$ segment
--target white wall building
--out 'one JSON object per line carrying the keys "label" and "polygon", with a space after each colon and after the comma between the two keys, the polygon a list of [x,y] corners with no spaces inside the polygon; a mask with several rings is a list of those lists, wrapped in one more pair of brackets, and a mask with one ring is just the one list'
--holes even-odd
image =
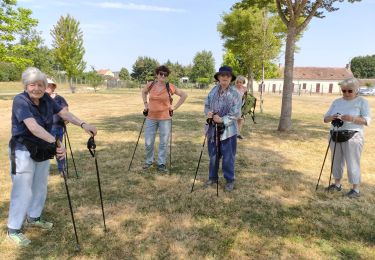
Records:
{"label": "white wall building", "polygon": [[[293,79],[294,86],[294,92],[299,93],[340,93],[340,88],[338,83],[345,79],[353,77],[353,75],[349,68],[340,68],[318,67],[294,67],[294,81]],[[275,93],[282,92],[283,88],[283,78],[276,79],[266,79],[263,89],[263,92]],[[254,91],[260,92],[261,89],[259,81],[254,86]],[[281,75],[283,75],[283,67],[281,70]]]}

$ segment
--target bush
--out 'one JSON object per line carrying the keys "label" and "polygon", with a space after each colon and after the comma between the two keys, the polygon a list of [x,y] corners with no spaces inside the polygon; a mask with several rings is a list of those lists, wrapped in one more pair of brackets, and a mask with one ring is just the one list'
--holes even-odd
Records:
{"label": "bush", "polygon": [[0,62],[0,81],[18,81],[20,80],[22,71],[15,66],[14,64],[5,62]]}

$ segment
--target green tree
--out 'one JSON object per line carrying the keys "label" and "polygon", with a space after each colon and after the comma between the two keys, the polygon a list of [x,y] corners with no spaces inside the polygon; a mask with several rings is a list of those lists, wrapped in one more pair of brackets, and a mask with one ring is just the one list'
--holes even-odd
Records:
{"label": "green tree", "polygon": [[198,52],[195,56],[193,60],[193,65],[190,77],[192,81],[193,82],[197,82],[198,77],[199,78],[205,78],[209,80],[211,82],[215,73],[215,61],[212,52],[203,50],[202,52]]}
{"label": "green tree", "polygon": [[156,60],[152,58],[148,57],[138,57],[132,68],[132,70],[131,77],[135,80],[139,82],[145,82],[149,80],[153,80],[155,76],[154,73],[155,69],[159,66],[159,62]]}
{"label": "green tree", "polygon": [[352,71],[354,76],[358,78],[375,78],[375,55],[369,55],[365,56],[361,56],[355,57],[350,61],[351,71]]}
{"label": "green tree", "polygon": [[130,80],[130,75],[127,69],[125,68],[121,68],[120,72],[119,73],[119,78],[122,80]]}
{"label": "green tree", "polygon": [[[287,28],[287,34],[285,46],[285,57],[284,78],[282,102],[278,130],[281,131],[289,131],[292,127],[292,104],[293,82],[294,55],[296,47],[296,42],[302,34],[313,17],[324,18],[324,11],[331,12],[338,10],[338,8],[333,6],[335,3],[345,1],[343,0],[314,0],[310,1],[279,0],[242,0],[242,2],[236,4],[234,7],[247,8],[256,6],[260,8],[268,8],[274,11],[276,3],[276,9],[279,16]],[[351,3],[361,0],[346,0]]]}
{"label": "green tree", "polygon": [[280,52],[282,35],[279,31],[278,21],[277,16],[270,16],[265,9],[262,10],[255,7],[244,9],[239,9],[235,8],[231,13],[224,14],[222,18],[222,22],[218,24],[218,29],[222,37],[225,41],[224,46],[231,51],[228,55],[227,60],[230,59],[232,64],[240,74],[247,75],[248,81],[248,89],[253,93],[253,79],[261,77],[263,66],[276,58]]}
{"label": "green tree", "polygon": [[172,62],[168,60],[165,64],[170,70],[171,72],[169,75],[168,80],[178,86],[180,82],[180,78],[185,76],[185,74],[184,67],[180,64],[178,62],[172,63]]}
{"label": "green tree", "polygon": [[25,45],[18,41],[21,36],[29,33],[39,22],[35,19],[31,18],[32,10],[20,7],[16,8],[17,2],[16,0],[1,0],[0,3],[0,61],[13,63],[19,70],[23,70],[26,67],[32,65],[32,60],[28,57],[23,55],[24,51],[33,49],[36,46],[31,42]]}
{"label": "green tree", "polygon": [[61,16],[57,23],[51,31],[51,35],[53,39],[52,45],[54,54],[57,62],[61,64],[61,69],[65,70],[67,77],[68,75],[71,90],[74,92],[74,89],[72,85],[72,81],[73,77],[82,74],[82,73],[86,66],[86,64],[83,59],[85,52],[83,45],[83,33],[79,27],[80,23],[68,14],[67,17]]}
{"label": "green tree", "polygon": [[97,90],[97,87],[103,84],[103,77],[97,73],[97,72],[94,67],[95,66],[91,66],[91,71],[87,72],[85,76],[85,77],[91,87],[92,86],[94,88],[94,92],[98,91]]}
{"label": "green tree", "polygon": [[31,30],[30,33],[21,36],[20,43],[23,45],[31,45],[31,44],[35,46],[35,48],[26,50],[23,51],[22,55],[32,60],[33,65],[49,75],[55,74],[54,69],[57,65],[53,53],[53,51],[44,45],[44,41],[41,36],[41,32],[37,32],[36,30]]}

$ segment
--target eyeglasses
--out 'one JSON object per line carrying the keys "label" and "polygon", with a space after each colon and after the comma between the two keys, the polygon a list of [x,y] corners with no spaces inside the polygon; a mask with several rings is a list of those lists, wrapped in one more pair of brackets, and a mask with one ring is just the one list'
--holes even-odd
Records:
{"label": "eyeglasses", "polygon": [[353,90],[349,89],[350,90],[342,90],[342,93],[348,93],[346,92],[350,93],[353,93]]}
{"label": "eyeglasses", "polygon": [[159,72],[158,75],[161,76],[168,77],[168,73],[166,72]]}

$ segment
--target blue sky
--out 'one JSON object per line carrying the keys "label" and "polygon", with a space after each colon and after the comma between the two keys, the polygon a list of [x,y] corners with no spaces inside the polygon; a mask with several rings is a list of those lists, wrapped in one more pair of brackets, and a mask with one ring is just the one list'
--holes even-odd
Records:
{"label": "blue sky", "polygon": [[[138,56],[148,56],[156,59],[161,63],[168,60],[186,65],[192,63],[193,58],[196,53],[203,50],[212,51],[218,68],[222,62],[223,42],[216,28],[222,14],[230,11],[230,7],[237,1],[233,0],[134,0],[130,1],[119,0],[18,0],[18,5],[33,10],[33,18],[39,19],[38,31],[42,31],[42,35],[47,46],[51,46],[51,40],[50,31],[57,22],[60,17],[69,14],[79,21],[84,35],[85,59],[89,68],[92,64],[96,69],[110,69],[117,72],[122,66],[130,71]],[[300,49],[295,56],[295,66],[315,66],[344,67],[352,57],[375,54],[375,0],[365,0],[354,4],[336,4],[341,9],[333,13],[328,13],[325,19],[313,19],[301,40],[297,43]],[[283,54],[281,54],[279,63],[283,63]]]}

